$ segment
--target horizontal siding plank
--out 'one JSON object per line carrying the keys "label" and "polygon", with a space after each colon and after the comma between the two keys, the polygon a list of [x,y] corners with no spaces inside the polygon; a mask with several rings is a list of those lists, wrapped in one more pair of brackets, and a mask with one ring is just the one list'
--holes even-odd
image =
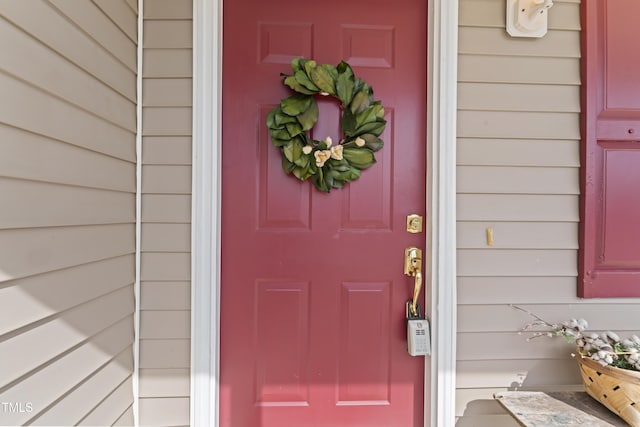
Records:
{"label": "horizontal siding plank", "polygon": [[565,31],[551,30],[542,38],[533,40],[529,38],[511,38],[503,28],[460,27],[458,32],[459,54],[476,54],[522,56],[529,56],[575,58],[580,58],[580,31]]}
{"label": "horizontal siding plank", "polygon": [[[595,332],[609,329],[614,330],[623,338],[634,334],[640,334],[640,321],[630,322],[630,319],[637,318],[637,314],[640,308],[640,303],[610,304],[602,301],[598,304],[561,304],[535,305],[527,304],[519,306],[554,324],[573,318],[578,319],[583,318],[589,322],[588,330]],[[458,332],[512,332],[516,331],[535,320],[532,316],[507,304],[494,304],[490,305],[463,305],[458,307]],[[531,342],[535,345],[544,339],[539,339]],[[531,335],[523,332],[523,339]],[[561,337],[559,341],[565,341]]]}
{"label": "horizontal siding plank", "polygon": [[139,402],[140,408],[140,426],[174,426],[189,425],[189,398],[141,398]]}
{"label": "horizontal siding plank", "polygon": [[140,300],[141,310],[189,310],[191,307],[191,291],[190,282],[185,281],[181,282],[141,282],[141,298]]}
{"label": "horizontal siding plank", "polygon": [[192,47],[192,24],[191,20],[182,20],[178,21],[170,20],[145,20],[143,28],[144,28],[143,38],[144,42],[144,48],[164,48],[162,49],[172,48],[176,49],[183,48],[188,48]]}
{"label": "horizontal siding plank", "polygon": [[579,197],[575,195],[516,195],[494,194],[459,194],[457,200],[458,221],[506,221],[579,222],[579,211],[578,207]]}
{"label": "horizontal siding plank", "polygon": [[190,369],[140,369],[140,398],[159,397],[188,397],[190,393]]}
{"label": "horizontal siding plank", "polygon": [[155,310],[153,311],[145,310],[140,312],[140,339],[188,339],[191,333],[190,322],[191,312],[187,310]]}
{"label": "horizontal siding plank", "polygon": [[0,50],[12,60],[2,63],[4,71],[30,83],[95,114],[134,132],[136,127],[136,116],[135,103],[125,97],[83,69],[75,65],[6,21],[0,19]]}
{"label": "horizontal siding plank", "polygon": [[535,85],[540,84],[580,85],[580,58],[548,57],[532,57],[477,54],[459,54],[458,59],[458,81],[465,82],[518,83]]}
{"label": "horizontal siding plank", "polygon": [[456,368],[456,388],[504,387],[508,388],[535,387],[545,386],[551,383],[576,385],[582,383],[577,363],[574,359],[560,360],[554,360],[547,363],[536,360],[528,360],[495,360],[473,361],[458,361]]}
{"label": "horizontal siding plank", "polygon": [[567,167],[579,167],[579,157],[580,142],[576,140],[545,140],[505,139],[501,140],[489,139],[459,138],[457,142],[457,165],[516,166],[533,166],[542,167],[546,166]]}
{"label": "horizontal siding plank", "polygon": [[132,380],[130,377],[124,381],[101,402],[94,408],[92,412],[77,425],[84,426],[111,425],[115,423],[126,410],[130,407],[133,400],[133,389]]}
{"label": "horizontal siding plank", "polygon": [[144,15],[145,19],[192,19],[192,0],[145,0]]}
{"label": "horizontal siding plank", "polygon": [[169,223],[191,223],[191,195],[170,195],[142,194],[142,222]]}
{"label": "horizontal siding plank", "polygon": [[191,107],[192,103],[192,80],[181,78],[160,79],[154,78],[145,78],[143,81],[143,106],[160,107],[170,107],[174,106],[181,107]]}
{"label": "horizontal siding plank", "polygon": [[476,249],[459,249],[457,252],[458,276],[577,276],[577,250],[540,250]]}
{"label": "horizontal siding plank", "polygon": [[147,107],[143,109],[143,121],[142,128],[144,136],[191,136],[192,130],[192,109],[184,107],[174,107],[170,108],[164,107]]}
{"label": "horizontal siding plank", "polygon": [[[131,377],[133,370],[133,351],[131,345],[123,350],[120,354],[102,366],[88,378],[59,399],[41,415],[31,420],[32,425],[77,425],[87,414],[87,408],[93,408],[98,405],[105,396],[106,392],[116,389],[122,382]],[[74,369],[74,373],[80,371],[81,365]],[[94,363],[105,359],[94,359]]]}
{"label": "horizontal siding plank", "polygon": [[[459,26],[475,26],[501,28],[505,28],[505,2],[500,0],[461,0],[459,10]],[[578,3],[563,3],[555,0],[553,9],[549,11],[548,18],[548,28],[551,30],[580,30],[580,15]]]}
{"label": "horizontal siding plank", "polygon": [[15,101],[0,103],[0,119],[2,123],[92,150],[133,162],[135,161],[135,132],[124,129],[95,116],[77,107],[52,96],[7,75],[0,73],[0,87],[3,87],[3,97]]}
{"label": "horizontal siding plank", "polygon": [[[547,222],[543,223],[525,222],[459,222],[457,224],[457,249],[480,249],[484,248],[507,249],[578,249],[578,223],[559,223]],[[493,230],[493,245],[489,247],[486,236],[488,227]]]}
{"label": "horizontal siding plank", "polygon": [[458,136],[465,138],[506,138],[539,139],[571,139],[580,140],[579,123],[580,114],[574,113],[517,112],[513,111],[458,111]]}
{"label": "horizontal siding plank", "polygon": [[144,137],[142,141],[143,146],[142,153],[142,163],[145,165],[165,165],[191,165],[192,159],[192,142],[190,137],[166,137],[160,136],[158,137]]}
{"label": "horizontal siding plank", "polygon": [[145,46],[143,53],[142,70],[144,78],[192,78],[192,49],[164,49],[162,48],[150,49]]}
{"label": "horizontal siding plank", "polygon": [[4,207],[0,212],[0,229],[7,228],[25,228],[34,227],[125,223],[133,223],[135,219],[135,194],[127,193],[29,181],[0,178],[0,200],[3,200]]}
{"label": "horizontal siding plank", "polygon": [[[458,304],[536,304],[573,303],[587,303],[587,300],[580,300],[577,296],[577,279],[573,277],[489,277],[459,277],[457,281],[458,293]],[[615,302],[624,302],[624,299],[620,299]],[[589,300],[596,303],[600,301]]]}
{"label": "horizontal siding plank", "polygon": [[[53,358],[90,338],[106,328],[133,313],[133,286],[128,286],[60,314],[60,315],[30,329],[4,339],[0,344],[3,368],[0,372],[0,384],[7,384],[35,369],[47,363]],[[133,323],[129,321],[129,325],[133,331]],[[113,356],[121,351],[125,347],[121,347]]]}
{"label": "horizontal siding plank", "polygon": [[92,38],[100,45],[102,46],[135,73],[137,68],[136,64],[137,54],[136,43],[132,40],[115,25],[113,21],[98,8],[95,3],[87,1],[81,2],[74,0],[49,0],[52,4]]}
{"label": "horizontal siding plank", "polygon": [[190,253],[141,253],[141,279],[144,281],[179,281],[190,280],[190,271],[191,257]]}
{"label": "horizontal siding plank", "polygon": [[33,229],[0,230],[0,258],[3,262],[0,272],[0,283],[33,275],[101,260],[130,254],[134,252],[135,229],[133,224],[116,225],[64,227]]}
{"label": "horizontal siding plank", "polygon": [[460,82],[457,87],[458,93],[458,110],[547,112],[580,112],[580,86],[558,85],[546,85],[491,83],[470,83]]}
{"label": "horizontal siding plank", "polygon": [[134,283],[134,259],[133,255],[128,255],[73,267],[13,281],[7,282],[0,289],[0,336],[9,332],[76,306]]}
{"label": "horizontal siding plank", "polygon": [[[53,6],[45,2],[24,2],[4,1],[0,7],[0,14],[49,47],[80,67],[86,70],[135,103],[136,96],[136,74],[124,64],[75,26],[69,25],[69,21],[55,10]],[[116,1],[108,0],[108,2],[117,3]]]}
{"label": "horizontal siding plank", "polygon": [[[487,276],[483,277],[459,277],[457,281],[458,289],[458,304],[572,304],[576,303],[585,304],[600,304],[604,300],[598,299],[578,299],[577,294],[577,279],[573,277],[496,277]],[[627,304],[631,302],[640,304],[640,300],[624,298],[607,298],[606,303],[611,304]]]}
{"label": "horizontal siding plank", "polygon": [[[571,355],[576,349],[566,342],[563,338],[542,340],[527,342],[525,336],[513,333],[458,333],[457,354],[458,361],[479,360],[494,360],[533,359],[543,359],[541,363],[554,363],[548,359],[571,360]],[[559,385],[555,381],[549,385]]]}
{"label": "horizontal siding plank", "polygon": [[123,32],[133,41],[137,43],[137,4],[134,9],[130,7],[130,2],[126,2],[125,0],[92,0]]}
{"label": "horizontal siding plank", "polygon": [[171,224],[143,223],[141,231],[141,250],[145,252],[190,252],[191,248],[191,224]]}
{"label": "horizontal siding plank", "polygon": [[192,183],[191,167],[179,165],[147,165],[142,168],[142,192],[146,194],[190,194]]}
{"label": "horizontal siding plank", "polygon": [[[72,145],[0,124],[0,176],[63,184],[134,193],[136,170],[135,163],[119,159]],[[52,161],[52,159],[64,159],[64,161]]]}
{"label": "horizontal siding plank", "polygon": [[559,194],[578,195],[580,191],[579,168],[545,167],[517,167],[501,166],[497,167],[485,166],[463,166],[457,166],[457,193],[526,194]]}
{"label": "horizontal siding plank", "polygon": [[159,369],[186,368],[190,368],[190,340],[186,339],[176,339],[172,340],[168,339],[154,340],[145,339],[147,340],[140,340],[140,369]]}

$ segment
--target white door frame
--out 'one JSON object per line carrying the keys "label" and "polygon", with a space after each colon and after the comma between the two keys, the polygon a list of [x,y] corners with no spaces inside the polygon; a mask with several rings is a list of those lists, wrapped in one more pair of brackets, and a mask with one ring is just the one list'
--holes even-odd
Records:
{"label": "white door frame", "polygon": [[[223,0],[193,0],[193,133],[192,240],[191,364],[190,422],[192,427],[217,427],[219,423],[220,291],[221,146],[222,110],[222,14]],[[432,332],[432,356],[425,359],[425,427],[452,427],[455,423],[456,325],[456,115],[458,0],[427,0],[429,4],[427,139],[430,171],[427,186],[429,230],[427,247],[432,247],[431,268],[426,272],[427,282],[432,284],[427,295]]]}

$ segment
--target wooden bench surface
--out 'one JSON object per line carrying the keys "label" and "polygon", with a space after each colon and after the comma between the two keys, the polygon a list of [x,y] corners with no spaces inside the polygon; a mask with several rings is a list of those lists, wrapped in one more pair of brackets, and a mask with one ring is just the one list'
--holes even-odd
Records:
{"label": "wooden bench surface", "polygon": [[605,407],[584,392],[548,392],[508,391],[495,394],[495,398],[513,417],[521,425],[525,427],[576,427],[580,426],[599,427],[628,427],[628,425]]}

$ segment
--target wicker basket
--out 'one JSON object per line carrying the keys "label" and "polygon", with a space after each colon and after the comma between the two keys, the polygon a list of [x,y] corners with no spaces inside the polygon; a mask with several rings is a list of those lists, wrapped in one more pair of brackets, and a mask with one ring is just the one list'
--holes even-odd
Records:
{"label": "wicker basket", "polygon": [[617,368],[610,366],[603,366],[588,358],[577,355],[576,359],[579,364],[583,382],[586,392],[633,427],[640,427],[640,372]]}

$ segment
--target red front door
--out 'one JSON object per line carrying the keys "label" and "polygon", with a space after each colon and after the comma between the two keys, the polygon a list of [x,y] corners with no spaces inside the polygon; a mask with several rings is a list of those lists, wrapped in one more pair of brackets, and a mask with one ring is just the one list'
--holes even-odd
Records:
{"label": "red front door", "polygon": [[[415,427],[423,425],[424,357],[409,357],[406,348],[405,302],[412,294],[413,281],[402,273],[405,246],[424,247],[425,235],[406,233],[406,215],[414,213],[425,214],[426,1],[422,0],[370,1],[342,0],[304,1],[281,0],[229,0],[224,3],[222,229],[222,283],[220,403],[221,427]],[[374,97],[384,105],[388,123],[382,136],[386,146],[376,153],[377,164],[363,172],[360,179],[328,194],[317,191],[310,182],[301,182],[282,171],[280,150],[271,144],[265,123],[266,113],[291,93],[282,83],[281,73],[291,73],[290,60],[300,56],[336,66],[342,59],[351,65],[355,74],[374,87]],[[318,98],[320,118],[312,133],[315,139],[340,139],[340,113],[336,101]]]}

